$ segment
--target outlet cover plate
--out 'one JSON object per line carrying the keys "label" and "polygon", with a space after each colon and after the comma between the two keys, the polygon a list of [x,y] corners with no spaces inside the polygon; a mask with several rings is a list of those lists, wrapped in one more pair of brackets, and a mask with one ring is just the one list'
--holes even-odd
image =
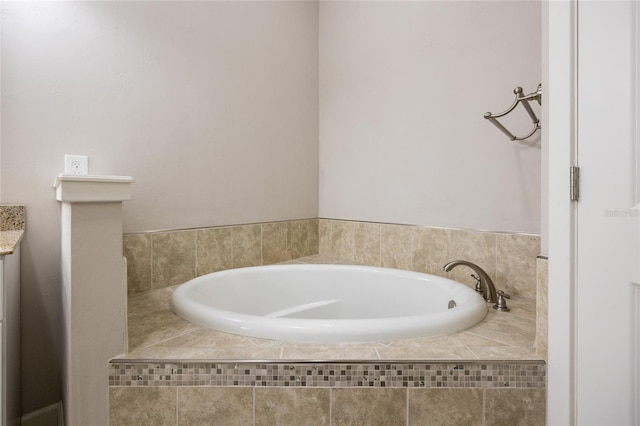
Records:
{"label": "outlet cover plate", "polygon": [[65,154],[65,166],[64,173],[68,175],[89,175],[89,170],[88,165],[89,157],[81,155],[73,155]]}

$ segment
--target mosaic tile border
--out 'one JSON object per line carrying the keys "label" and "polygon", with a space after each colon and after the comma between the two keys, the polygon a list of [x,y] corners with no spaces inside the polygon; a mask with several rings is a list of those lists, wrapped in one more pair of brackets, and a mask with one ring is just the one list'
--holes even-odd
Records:
{"label": "mosaic tile border", "polygon": [[229,362],[129,362],[115,361],[109,364],[109,386],[148,386],[152,387],[181,386],[244,386],[267,387],[383,387],[393,388],[418,387],[435,388],[445,387],[452,388],[546,388],[546,366],[544,362],[441,362],[351,363],[313,363],[309,362],[291,363]]}

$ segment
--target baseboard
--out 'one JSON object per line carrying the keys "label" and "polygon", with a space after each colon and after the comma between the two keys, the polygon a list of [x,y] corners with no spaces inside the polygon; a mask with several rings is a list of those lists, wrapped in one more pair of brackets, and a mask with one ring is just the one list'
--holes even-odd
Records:
{"label": "baseboard", "polygon": [[21,417],[21,426],[64,426],[63,403],[61,401],[26,414]]}

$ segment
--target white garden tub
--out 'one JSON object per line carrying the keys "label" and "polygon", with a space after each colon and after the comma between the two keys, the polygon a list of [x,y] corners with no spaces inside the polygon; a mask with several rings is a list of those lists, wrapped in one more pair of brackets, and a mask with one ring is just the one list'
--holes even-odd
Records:
{"label": "white garden tub", "polygon": [[171,309],[179,316],[193,323],[225,332],[247,336],[288,341],[325,343],[388,341],[453,333],[470,327],[481,321],[487,313],[486,303],[477,292],[463,284],[433,275],[401,270],[366,266],[301,264],[243,268],[217,272],[190,280],[176,289],[170,301]]}

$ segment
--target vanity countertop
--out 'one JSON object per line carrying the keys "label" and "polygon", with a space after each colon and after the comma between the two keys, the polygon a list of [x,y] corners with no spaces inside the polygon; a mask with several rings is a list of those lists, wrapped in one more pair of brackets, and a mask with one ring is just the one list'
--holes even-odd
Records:
{"label": "vanity countertop", "polygon": [[7,231],[0,231],[0,255],[8,255],[12,254],[20,242],[24,233],[24,230],[11,230]]}
{"label": "vanity countertop", "polygon": [[8,255],[12,254],[24,235],[26,219],[26,210],[24,205],[2,205],[0,208],[0,255]]}

